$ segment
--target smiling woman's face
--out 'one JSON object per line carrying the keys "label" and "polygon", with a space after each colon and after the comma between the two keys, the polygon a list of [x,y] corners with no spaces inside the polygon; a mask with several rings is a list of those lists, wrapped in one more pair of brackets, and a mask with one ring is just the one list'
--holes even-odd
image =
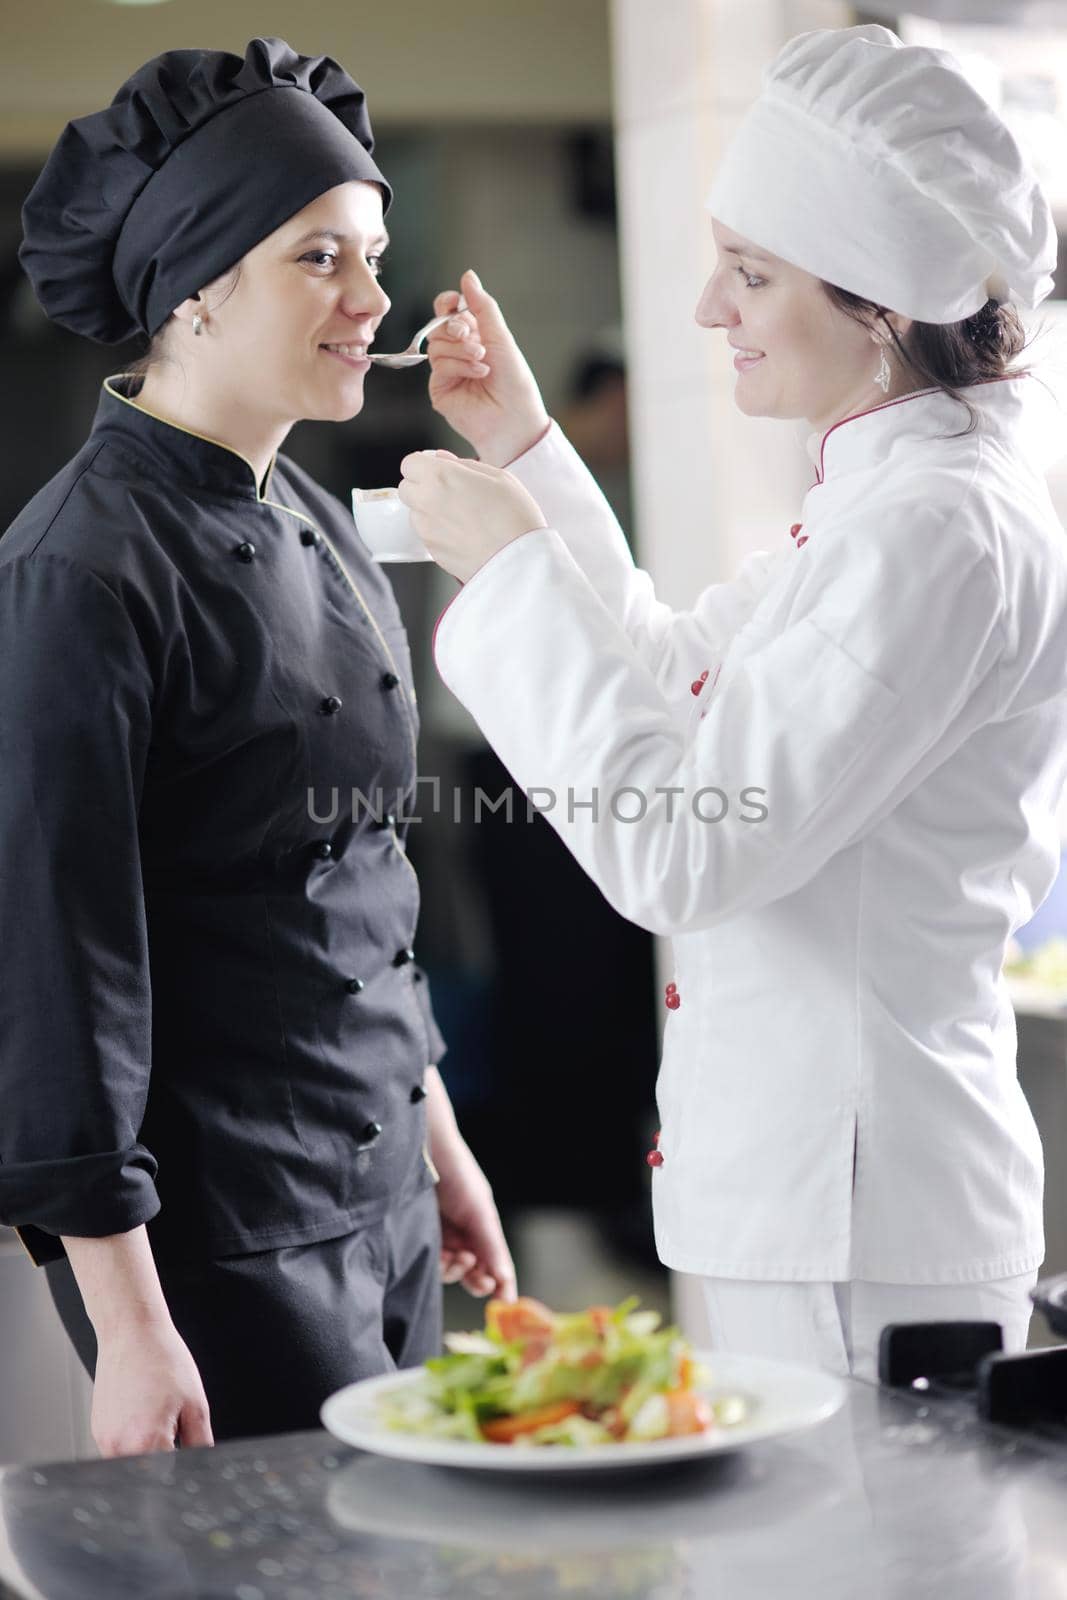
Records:
{"label": "smiling woman's face", "polygon": [[[383,223],[381,190],[372,182],[350,181],[325,192],[246,253],[234,291],[215,302],[210,288],[203,293],[208,315],[222,337],[205,342],[197,354],[221,363],[215,381],[276,420],[347,420],[362,410],[364,379],[370,364],[364,354],[390,304],[377,279],[388,238]],[[348,355],[326,346],[348,345]]]}
{"label": "smiling woman's face", "polygon": [[873,382],[880,354],[870,332],[832,305],[818,278],[757,247],[713,218],[712,227],[718,255],[718,265],[705,287],[696,310],[696,321],[704,328],[723,328],[736,353],[737,382],[734,402],[747,415],[781,418],[805,418],[815,427],[828,427],[839,418],[888,399]]}

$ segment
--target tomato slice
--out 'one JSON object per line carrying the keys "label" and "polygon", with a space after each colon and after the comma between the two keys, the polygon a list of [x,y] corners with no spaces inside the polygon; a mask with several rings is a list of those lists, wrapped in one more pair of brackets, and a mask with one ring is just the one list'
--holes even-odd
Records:
{"label": "tomato slice", "polygon": [[612,1307],[597,1305],[588,1308],[588,1313],[592,1321],[595,1332],[600,1338],[604,1337],[612,1317]]}
{"label": "tomato slice", "polygon": [[513,1302],[490,1300],[486,1308],[486,1324],[488,1332],[508,1343],[541,1335],[552,1335],[557,1322],[551,1310],[541,1302],[529,1297],[520,1297]]}
{"label": "tomato slice", "polygon": [[579,1403],[572,1401],[561,1401],[518,1415],[498,1418],[481,1425],[482,1434],[489,1442],[508,1444],[518,1437],[563,1420],[579,1411]]}
{"label": "tomato slice", "polygon": [[710,1405],[705,1396],[691,1389],[673,1389],[666,1393],[669,1421],[668,1436],[675,1437],[700,1434],[709,1430],[714,1425],[714,1416]]}
{"label": "tomato slice", "polygon": [[552,1341],[550,1334],[542,1334],[532,1336],[526,1339],[523,1346],[520,1365],[524,1368],[534,1364],[543,1358],[551,1346]]}

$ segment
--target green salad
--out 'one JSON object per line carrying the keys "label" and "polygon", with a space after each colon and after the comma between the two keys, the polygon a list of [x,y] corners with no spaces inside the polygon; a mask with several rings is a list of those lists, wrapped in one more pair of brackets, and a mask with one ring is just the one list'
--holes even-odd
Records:
{"label": "green salad", "polygon": [[675,1326],[660,1327],[659,1313],[641,1310],[635,1297],[615,1307],[593,1306],[578,1313],[555,1313],[536,1300],[521,1298],[513,1302],[489,1301],[484,1331],[446,1335],[447,1355],[426,1361],[423,1379],[386,1392],[379,1400],[381,1420],[392,1429],[433,1437],[510,1445],[607,1445],[701,1434],[742,1421],[748,1408],[740,1395],[710,1399],[699,1387],[708,1377],[695,1363],[690,1349]]}

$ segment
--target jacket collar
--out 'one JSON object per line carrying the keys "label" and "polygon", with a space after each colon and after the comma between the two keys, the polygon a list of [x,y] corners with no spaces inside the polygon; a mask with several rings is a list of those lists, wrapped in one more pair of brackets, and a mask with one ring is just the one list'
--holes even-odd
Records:
{"label": "jacket collar", "polygon": [[124,373],[104,379],[92,432],[93,438],[105,437],[131,446],[141,458],[148,458],[160,481],[189,485],[209,492],[226,494],[261,502],[269,488],[276,457],[272,457],[264,481],[264,491],[261,495],[252,462],[232,448],[145,410],[134,397],[140,382]]}
{"label": "jacket collar", "polygon": [[[881,465],[900,445],[917,444],[936,436],[956,434],[967,427],[970,419],[960,405],[937,388],[922,390],[841,420],[824,433],[812,433],[805,446],[817,472],[816,486],[849,473]],[[998,438],[1042,475],[1067,449],[1067,416],[1057,396],[1036,373],[987,381],[961,390],[979,413],[975,434]]]}

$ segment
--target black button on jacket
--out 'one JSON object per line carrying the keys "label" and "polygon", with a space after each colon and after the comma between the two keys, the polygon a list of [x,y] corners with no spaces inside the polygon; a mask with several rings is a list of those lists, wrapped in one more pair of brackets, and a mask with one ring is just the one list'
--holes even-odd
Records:
{"label": "black button on jacket", "polygon": [[[61,1255],[56,1234],[100,1236],[146,1223],[160,1258],[258,1250],[334,1237],[381,1215],[389,1205],[429,1184],[424,1107],[412,1105],[411,1087],[445,1050],[414,967],[394,961],[414,941],[419,889],[396,832],[379,826],[359,795],[414,812],[416,720],[407,643],[394,598],[341,505],[289,459],[277,457],[261,495],[250,463],[226,448],[150,416],[128,401],[131,379],[106,384],[87,444],[25,508],[0,543],[0,1220],[16,1227],[38,1261]],[[356,972],[364,985],[354,1005],[346,983]],[[395,693],[380,692],[386,673],[399,679]]]}

